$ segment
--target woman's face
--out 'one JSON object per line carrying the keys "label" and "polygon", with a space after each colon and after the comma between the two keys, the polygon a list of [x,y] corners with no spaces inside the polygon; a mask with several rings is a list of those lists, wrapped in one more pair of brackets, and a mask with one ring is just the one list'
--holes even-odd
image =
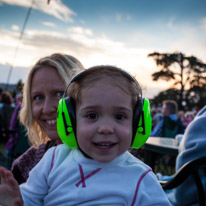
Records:
{"label": "woman's face", "polygon": [[33,117],[44,131],[46,132],[49,138],[61,142],[58,135],[56,126],[56,122],[57,108],[59,100],[62,96],[65,89],[65,85],[63,81],[60,77],[56,69],[51,67],[50,67],[45,66],[38,70],[34,73],[31,85],[31,93],[32,113]]}

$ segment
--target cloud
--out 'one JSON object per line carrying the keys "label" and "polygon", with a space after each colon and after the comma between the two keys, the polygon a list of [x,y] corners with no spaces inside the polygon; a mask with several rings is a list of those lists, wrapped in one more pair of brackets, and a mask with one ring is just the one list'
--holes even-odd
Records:
{"label": "cloud", "polygon": [[0,64],[0,74],[1,72],[0,79],[0,83],[6,83],[8,78],[9,72],[10,70],[12,75],[10,76],[9,83],[14,84],[15,84],[20,80],[25,81],[29,71],[29,68],[23,67],[13,67],[13,68],[8,64],[2,65],[4,64]]}
{"label": "cloud", "polygon": [[[31,67],[39,58],[52,53],[57,52],[66,53],[72,55],[76,57],[87,67],[104,64],[109,64],[118,66],[127,70],[133,75],[140,79],[143,75],[145,80],[149,78],[149,83],[150,79],[150,73],[148,70],[151,65],[147,63],[147,55],[148,51],[146,50],[139,49],[127,47],[124,43],[112,40],[104,34],[100,36],[95,36],[92,30],[90,29],[79,27],[71,27],[64,33],[53,31],[54,32],[43,30],[25,30],[24,37],[21,41],[20,48],[16,59],[14,63],[15,66],[24,67]],[[12,64],[13,62],[14,45],[16,45],[19,34],[17,32],[5,30],[0,30],[0,52],[5,54],[0,56],[0,63],[4,64],[6,63]],[[145,68],[147,68],[148,73],[145,73]]]}
{"label": "cloud", "polygon": [[[63,21],[68,22],[73,22],[72,16],[76,16],[76,13],[62,3],[61,0],[56,1],[50,1],[49,5],[48,3],[47,5],[47,0],[39,0],[37,1],[32,1],[34,2],[32,8],[43,12],[49,15],[51,15]],[[30,7],[31,5],[31,1],[25,0],[0,0],[0,7],[2,3],[24,7]]]}
{"label": "cloud", "polygon": [[19,32],[15,30],[11,31],[6,30],[2,29],[0,31],[0,49],[2,49],[1,47],[7,46],[5,47],[10,47],[14,48],[14,47],[17,43],[17,41],[19,37]]}
{"label": "cloud", "polygon": [[205,33],[206,31],[206,16],[203,18],[202,18],[201,22],[203,30],[204,30]]}
{"label": "cloud", "polygon": [[132,19],[131,15],[127,15],[126,18],[127,21],[133,20]]}
{"label": "cloud", "polygon": [[19,27],[16,25],[12,25],[11,29],[15,31],[19,31]]}
{"label": "cloud", "polygon": [[118,22],[121,22],[122,20],[131,21],[132,19],[131,15],[127,14],[126,16],[119,13],[118,12],[115,16],[115,20]]}
{"label": "cloud", "polygon": [[[24,37],[22,38],[18,54],[15,62],[15,66],[25,66],[29,67],[36,62],[39,58],[55,52],[67,53],[76,57],[82,62],[85,67],[88,67],[96,65],[107,64],[114,65],[125,69],[138,79],[145,89],[144,93],[150,95],[146,92],[152,87],[158,87],[163,90],[171,85],[170,82],[153,82],[151,79],[151,74],[157,70],[155,63],[152,59],[147,57],[148,54],[155,51],[162,52],[173,52],[180,48],[179,52],[183,52],[187,51],[186,55],[192,54],[198,57],[198,54],[205,51],[203,47],[199,48],[201,46],[197,39],[198,33],[193,27],[186,27],[174,28],[179,30],[179,38],[167,43],[168,47],[165,47],[162,35],[154,37],[153,33],[147,34],[136,31],[136,39],[142,42],[142,47],[138,47],[138,42],[131,44],[111,39],[105,32],[98,36],[95,35],[94,31],[89,28],[84,28],[79,26],[77,27],[70,27],[62,33],[58,30],[54,31],[40,30],[25,30]],[[4,64],[7,62],[11,65],[14,52],[14,45],[16,45],[19,36],[19,32],[0,29],[0,53],[4,55],[0,55],[0,63]],[[154,47],[145,46],[145,41],[150,42],[156,41],[158,44],[154,51]],[[128,35],[128,39],[132,38]],[[131,32],[130,35],[134,35]]]}
{"label": "cloud", "polygon": [[55,28],[56,26],[56,24],[52,22],[43,22],[42,24],[49,27]]}
{"label": "cloud", "polygon": [[122,15],[120,14],[116,14],[115,17],[116,21],[120,22],[122,19]]}
{"label": "cloud", "polygon": [[169,21],[167,25],[167,26],[169,29],[173,29],[174,27],[174,22],[176,18],[177,17],[171,17],[169,20]]}
{"label": "cloud", "polygon": [[205,50],[206,46],[206,39],[204,33],[201,33],[199,29],[195,26],[184,25],[179,25],[178,27],[177,25],[176,31],[178,31],[178,36],[174,37],[172,43],[171,41],[169,45],[168,43],[168,50],[174,52],[178,50],[178,51],[183,53],[188,56],[192,56],[191,55],[195,56],[200,59],[203,60],[206,58],[206,54]]}

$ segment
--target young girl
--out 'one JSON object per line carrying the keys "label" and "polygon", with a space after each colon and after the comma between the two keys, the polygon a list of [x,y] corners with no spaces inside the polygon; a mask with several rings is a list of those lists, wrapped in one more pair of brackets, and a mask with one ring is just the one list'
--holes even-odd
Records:
{"label": "young girl", "polygon": [[[60,137],[67,145],[63,144],[49,149],[42,159],[30,173],[27,182],[21,185],[19,191],[17,184],[12,177],[11,172],[0,169],[2,180],[2,184],[0,187],[0,204],[7,205],[11,205],[15,202],[21,204],[32,206],[33,205],[91,205],[165,205],[170,205],[156,177],[149,167],[129,153],[127,151],[134,141],[134,132],[133,128],[134,118],[134,110],[138,108],[140,89],[133,78],[123,71],[115,67],[107,66],[98,66],[85,71],[76,77],[69,86],[69,93],[71,104],[66,107],[70,110],[74,107],[74,115],[71,114],[70,118],[73,125],[68,126],[69,121],[64,106],[60,102],[57,120],[57,124],[61,124],[60,117],[63,116],[65,126],[58,126]],[[76,145],[73,143],[73,149],[69,148],[70,144],[61,132],[65,129],[69,139],[75,137]],[[7,202],[5,197],[9,197]]]}

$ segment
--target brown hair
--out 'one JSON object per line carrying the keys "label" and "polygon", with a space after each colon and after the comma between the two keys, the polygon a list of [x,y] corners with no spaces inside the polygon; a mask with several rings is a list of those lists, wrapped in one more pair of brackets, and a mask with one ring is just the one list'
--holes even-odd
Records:
{"label": "brown hair", "polygon": [[10,93],[6,91],[4,91],[1,93],[2,97],[1,102],[5,104],[10,105],[12,102],[12,97]]}
{"label": "brown hair", "polygon": [[177,114],[178,110],[178,106],[176,102],[173,100],[167,100],[163,101],[163,104],[165,104],[167,109],[170,111],[170,114]]}
{"label": "brown hair", "polygon": [[85,71],[77,77],[75,79],[71,84],[69,87],[68,93],[71,98],[75,101],[75,104],[81,104],[81,92],[83,88],[91,87],[94,82],[96,82],[101,79],[107,79],[109,83],[113,84],[117,86],[127,93],[129,93],[132,97],[132,102],[133,110],[136,105],[136,103],[139,99],[141,93],[141,89],[139,86],[138,82],[136,82],[136,80],[123,70],[120,69],[112,66],[95,66]]}

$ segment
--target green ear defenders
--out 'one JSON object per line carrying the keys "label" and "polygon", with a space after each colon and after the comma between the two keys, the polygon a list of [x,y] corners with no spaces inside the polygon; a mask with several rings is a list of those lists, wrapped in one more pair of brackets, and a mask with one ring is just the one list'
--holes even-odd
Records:
{"label": "green ear defenders", "polygon": [[88,73],[99,69],[106,68],[118,70],[131,80],[135,82],[140,91],[140,96],[137,102],[133,116],[133,134],[131,146],[133,148],[139,148],[144,145],[148,138],[151,132],[152,124],[151,112],[149,100],[145,98],[142,98],[142,94],[140,85],[138,83],[130,74],[123,70],[113,66],[109,66],[96,66],[88,69],[78,74],[72,79],[70,83],[67,87],[64,93],[63,97],[59,102],[57,112],[57,131],[60,138],[64,144],[71,148],[78,148],[78,144],[76,138],[76,125],[75,108],[75,104],[71,97],[66,97],[67,90],[72,82],[78,81],[84,76]]}

